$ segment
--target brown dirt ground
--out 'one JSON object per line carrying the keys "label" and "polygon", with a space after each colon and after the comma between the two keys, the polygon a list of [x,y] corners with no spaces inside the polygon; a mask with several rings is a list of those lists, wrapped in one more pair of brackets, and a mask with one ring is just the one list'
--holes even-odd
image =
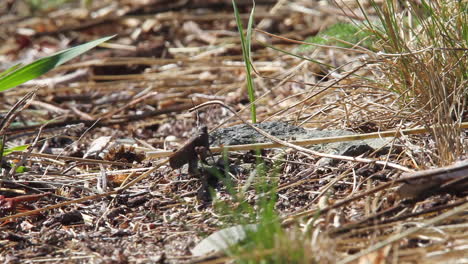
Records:
{"label": "brown dirt ground", "polygon": [[[2,208],[2,217],[8,216],[114,190],[129,174],[132,180],[158,163],[160,159],[143,159],[147,150],[176,150],[202,125],[228,127],[241,122],[224,109],[212,106],[193,113],[186,111],[193,106],[211,100],[221,100],[249,119],[249,114],[244,65],[231,2],[219,0],[197,1],[93,1],[87,9],[71,3],[55,8],[34,11],[25,1],[6,1],[0,5],[1,59],[3,69],[17,62],[27,62],[72,46],[104,36],[118,34],[105,48],[97,48],[49,73],[40,79],[1,93],[2,115],[31,90],[36,95],[17,115],[5,132],[8,146],[33,144],[31,154],[14,153],[3,159],[14,164],[20,162],[29,169],[23,173],[11,173],[5,164],[0,194],[6,197],[45,192],[54,193],[36,201],[24,202],[9,209]],[[174,170],[164,165],[119,195],[108,195],[38,212],[33,215],[3,221],[0,227],[0,260],[4,263],[187,263],[195,261],[190,251],[203,237],[229,224],[227,213],[197,199],[197,190],[202,183],[182,170]],[[258,120],[290,121],[308,128],[332,129],[337,128],[363,133],[392,129],[402,122],[408,129],[418,123],[404,118],[408,110],[399,108],[394,94],[380,87],[372,87],[357,77],[350,77],[323,89],[357,66],[365,54],[354,51],[322,48],[307,55],[326,64],[343,67],[333,75],[322,78],[328,72],[326,68],[263,46],[262,42],[296,53],[298,44],[256,32],[252,46],[255,74]],[[440,194],[403,207],[392,186],[380,192],[355,200],[321,215],[314,225],[319,241],[313,249],[319,261],[333,263],[443,212],[445,208],[429,213],[430,209],[453,205],[466,199],[449,194]],[[269,149],[261,153],[267,162],[280,158],[277,211],[282,218],[349,198],[400,177],[401,171],[372,164],[342,161],[325,168],[315,166],[319,158],[292,150]],[[267,1],[256,1],[255,23],[257,29],[292,39],[302,40],[337,22],[348,19],[338,7],[324,1]],[[467,214],[444,221],[441,226],[408,236],[376,253],[399,262],[420,262],[426,257],[434,261],[450,253],[456,260],[466,249]],[[384,157],[369,152],[366,157],[389,160],[413,169],[427,168],[435,165],[432,159],[433,141],[427,136],[412,136],[394,142],[394,150]],[[235,176],[236,186],[243,186],[256,161],[253,152],[230,152],[230,158],[245,169]],[[246,25],[251,1],[237,1]],[[222,185],[216,189],[218,199],[229,204],[230,196]],[[362,220],[363,224],[343,233],[332,232]],[[255,204],[255,190],[250,189],[245,196],[249,203]],[[395,206],[397,210],[374,219],[370,217]],[[113,149],[105,157],[98,153],[112,142]],[[399,225],[387,220],[400,215],[406,216]],[[303,226],[309,219],[305,218],[290,228]],[[358,72],[370,76],[371,67]]]}

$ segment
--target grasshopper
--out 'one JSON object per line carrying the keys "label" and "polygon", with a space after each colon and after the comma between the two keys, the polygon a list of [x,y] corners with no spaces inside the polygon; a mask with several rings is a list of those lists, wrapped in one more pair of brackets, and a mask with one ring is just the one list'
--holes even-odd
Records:
{"label": "grasshopper", "polygon": [[185,143],[183,147],[182,147],[171,155],[169,159],[170,166],[174,169],[177,169],[188,163],[189,165],[188,171],[190,175],[198,174],[198,159],[206,163],[206,153],[210,152],[209,145],[209,136],[207,127],[203,126],[197,134]]}
{"label": "grasshopper", "polygon": [[173,169],[177,169],[188,163],[188,172],[190,176],[194,177],[198,177],[201,181],[202,185],[197,194],[198,199],[206,201],[210,199],[208,189],[209,188],[208,179],[205,171],[200,171],[198,168],[198,161],[200,160],[206,164],[206,157],[207,152],[211,152],[209,146],[209,136],[207,127],[203,126],[197,134],[185,143],[183,147],[182,147],[171,155],[169,159],[169,164]]}

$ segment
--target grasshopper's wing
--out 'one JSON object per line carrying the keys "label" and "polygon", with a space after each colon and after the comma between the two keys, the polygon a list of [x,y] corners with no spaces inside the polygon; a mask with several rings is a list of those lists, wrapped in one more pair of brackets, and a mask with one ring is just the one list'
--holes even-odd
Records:
{"label": "grasshopper's wing", "polygon": [[190,160],[197,159],[197,156],[194,149],[193,144],[194,143],[190,142],[177,151],[170,156],[169,161],[171,168],[176,169],[177,169],[188,163]]}

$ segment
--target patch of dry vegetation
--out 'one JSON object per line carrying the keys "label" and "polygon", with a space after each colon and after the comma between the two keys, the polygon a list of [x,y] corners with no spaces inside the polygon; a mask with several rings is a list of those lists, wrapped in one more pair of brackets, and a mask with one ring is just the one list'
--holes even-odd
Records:
{"label": "patch of dry vegetation", "polygon": [[[229,151],[226,158],[235,169],[219,166],[222,175],[230,177],[232,184],[214,184],[215,200],[209,204],[196,198],[201,181],[182,170],[173,170],[162,160],[140,160],[143,152],[176,149],[203,124],[211,129],[242,123],[223,108],[212,106],[188,113],[192,106],[220,99],[247,120],[250,115],[244,61],[231,4],[223,0],[170,2],[166,1],[92,1],[88,7],[71,1],[61,9],[44,10],[29,17],[19,11],[26,0],[0,6],[2,39],[1,60],[10,62],[27,61],[81,42],[115,33],[120,36],[104,50],[97,50],[56,70],[42,79],[2,93],[2,113],[8,112],[16,102],[33,91],[35,95],[3,132],[7,147],[31,144],[30,152],[14,152],[4,158],[1,194],[9,198],[26,194],[52,193],[37,201],[21,202],[22,206],[2,210],[0,261],[4,262],[125,263],[156,263],[223,262],[258,263],[262,261],[282,263],[346,263],[354,260],[376,262],[449,262],[465,258],[468,229],[466,189],[466,176],[443,178],[446,173],[413,177],[401,172],[451,164],[466,157],[467,87],[467,3],[463,1],[413,1],[404,5],[397,1],[367,2],[257,1],[251,55],[258,121],[286,121],[307,128],[344,129],[362,133],[395,130],[402,135],[395,137],[387,153],[369,153],[352,161],[339,161],[332,166],[318,167],[319,156],[298,148],[266,149],[261,152]],[[246,243],[232,249],[223,258],[207,259],[193,257],[189,251],[204,237],[226,226],[259,222],[265,229],[251,235]],[[301,40],[325,31],[338,22],[352,24],[364,39],[337,39],[339,35],[320,35],[326,39],[309,49],[300,49]],[[251,6],[250,2],[238,1],[240,16],[246,26]],[[400,131],[423,126],[429,132],[411,136]],[[27,172],[16,172],[7,167],[22,159]],[[416,195],[404,196],[398,186],[406,184]],[[399,165],[401,170],[378,164],[384,161]],[[466,172],[466,164],[452,170]],[[413,186],[423,186],[423,192],[413,190]]]}

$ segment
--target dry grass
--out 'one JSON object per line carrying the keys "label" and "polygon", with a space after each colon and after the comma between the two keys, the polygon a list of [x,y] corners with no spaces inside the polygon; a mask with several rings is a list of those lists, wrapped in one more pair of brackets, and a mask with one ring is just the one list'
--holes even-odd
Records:
{"label": "dry grass", "polygon": [[[51,27],[50,20],[64,20],[64,28],[30,37],[32,42],[60,47],[59,34],[71,39],[89,39],[80,29],[110,33],[117,31],[126,50],[97,51],[82,61],[64,65],[45,78],[53,84],[37,90],[35,100],[5,130],[8,146],[37,142],[24,165],[31,170],[2,180],[2,194],[54,192],[55,196],[37,202],[22,215],[17,211],[4,213],[0,259],[34,262],[66,262],[73,263],[132,262],[186,263],[194,260],[188,251],[203,237],[223,227],[235,224],[248,213],[250,222],[269,223],[281,228],[270,234],[253,236],[250,247],[240,249],[226,258],[207,261],[213,263],[230,261],[257,263],[263,260],[303,263],[344,263],[354,259],[376,263],[429,263],[457,261],[466,256],[468,225],[466,196],[444,193],[409,201],[398,198],[397,188],[403,181],[398,170],[381,164],[388,162],[416,170],[449,163],[466,155],[466,129],[459,125],[466,121],[466,24],[466,4],[461,1],[434,2],[433,15],[419,5],[383,7],[398,1],[383,2],[380,14],[369,2],[346,1],[346,5],[316,5],[308,1],[278,1],[271,5],[257,4],[256,21],[257,30],[252,41],[252,55],[258,120],[288,121],[307,128],[352,130],[366,136],[380,136],[366,133],[390,130],[402,136],[392,142],[391,152],[382,156],[374,153],[325,168],[317,167],[318,153],[290,148],[279,150],[277,144],[262,154],[265,168],[256,172],[262,176],[250,183],[250,175],[258,168],[253,155],[240,150],[229,152],[230,159],[248,169],[235,175],[233,190],[222,187],[216,189],[217,201],[205,206],[195,197],[200,181],[154,160],[139,162],[117,160],[103,161],[96,157],[82,158],[97,137],[110,136],[118,146],[135,147],[131,152],[169,151],[178,147],[201,123],[213,128],[242,123],[222,108],[212,107],[188,114],[188,108],[208,101],[222,100],[247,120],[249,107],[245,83],[245,69],[231,8],[182,9],[147,15],[130,14],[110,18],[111,23],[100,23],[81,29],[80,14],[57,12],[41,22]],[[307,53],[298,51],[298,42],[338,22],[346,22],[351,17],[378,35],[371,48],[353,43],[345,48],[323,43]],[[34,90],[33,86],[26,85],[3,93],[2,111],[6,112],[23,96]],[[265,182],[276,191],[273,210],[266,216],[259,201]],[[37,19],[0,26],[1,33],[12,38],[15,27],[35,28]],[[369,21],[387,23],[387,30],[365,22],[364,10]],[[249,4],[240,6],[245,25],[248,18]],[[78,79],[58,78],[79,71]],[[297,56],[264,47],[263,42]],[[25,153],[13,153],[7,160],[25,157]],[[225,203],[227,211],[218,210],[215,203]],[[15,60],[14,56],[2,50],[2,57]],[[152,51],[145,56],[128,51]],[[119,1],[117,10],[125,10],[125,3]],[[53,121],[43,127],[39,137],[37,130],[47,121]],[[416,127],[423,134],[409,135]],[[424,128],[432,130],[431,136],[424,134]],[[78,222],[64,221],[70,216]],[[82,123],[79,128],[66,127]],[[260,29],[278,36],[264,34]]]}
{"label": "dry grass", "polygon": [[377,67],[381,75],[381,83],[400,95],[399,101],[401,106],[407,109],[411,109],[411,114],[408,119],[426,126],[433,126],[431,132],[437,151],[435,155],[438,165],[447,165],[458,159],[468,151],[463,143],[462,132],[457,125],[461,123],[466,113],[467,87],[467,41],[466,37],[467,25],[466,3],[458,1],[436,1],[408,2],[406,7],[391,1],[386,1],[381,8],[377,9],[378,21],[367,20],[368,28],[378,39],[377,47],[380,51],[377,57],[379,61]]}

